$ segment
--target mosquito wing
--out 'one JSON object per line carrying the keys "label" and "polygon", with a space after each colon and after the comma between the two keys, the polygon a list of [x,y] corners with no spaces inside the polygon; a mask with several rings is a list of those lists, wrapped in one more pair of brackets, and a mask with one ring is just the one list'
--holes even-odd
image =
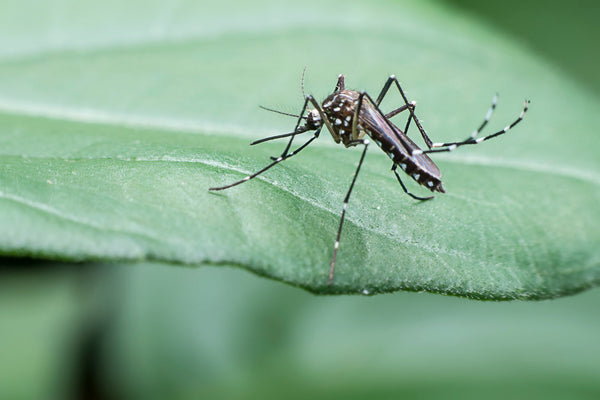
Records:
{"label": "mosquito wing", "polygon": [[420,150],[420,147],[416,144],[392,122],[383,115],[381,111],[366,98],[364,97],[360,112],[360,122],[374,140],[381,142],[380,146],[385,151],[396,151],[405,159],[410,158],[417,166],[426,171],[432,176],[441,180],[441,172],[435,163],[431,160],[427,154],[411,155],[414,150]]}

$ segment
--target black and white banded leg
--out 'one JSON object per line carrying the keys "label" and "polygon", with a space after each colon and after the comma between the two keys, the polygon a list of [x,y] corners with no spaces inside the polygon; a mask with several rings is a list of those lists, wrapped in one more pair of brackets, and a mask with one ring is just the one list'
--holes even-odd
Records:
{"label": "black and white banded leg", "polygon": [[309,145],[312,141],[318,137],[320,132],[319,128],[312,137],[302,145],[295,150],[277,158],[271,163],[262,169],[257,172],[247,176],[240,180],[231,184],[225,186],[209,188],[210,191],[215,191],[227,189],[231,187],[236,186],[247,181],[252,179],[266,171],[275,165],[293,156]]}
{"label": "black and white banded leg", "polygon": [[[269,141],[278,139],[297,135],[305,132],[309,130],[308,129],[303,127],[300,127],[296,132],[292,132],[283,134],[280,134],[260,139],[254,141],[250,143],[251,146]],[[274,161],[277,157],[271,157]]]}
{"label": "black and white banded leg", "polygon": [[487,124],[491,118],[492,115],[496,107],[498,99],[498,93],[495,93],[495,94],[492,100],[492,103],[485,116],[484,120],[480,126],[466,139],[464,140],[475,139]]}
{"label": "black and white banded leg", "polygon": [[369,139],[367,139],[357,141],[357,142],[364,145],[364,149],[361,156],[351,184],[344,200],[342,212],[336,238],[334,245],[334,249],[330,268],[328,284],[330,286],[333,280],[336,257],[339,246],[342,229],[347,207],[349,200],[351,194],[356,181],[360,170],[364,160],[369,143]]}
{"label": "black and white banded leg", "polygon": [[[517,119],[503,129],[499,131],[489,135],[477,138],[471,137],[463,141],[442,143],[432,143],[432,149],[426,150],[417,150],[413,151],[413,155],[442,152],[448,152],[464,145],[474,145],[501,135],[507,132],[522,121],[528,109],[529,100],[525,100],[524,107],[521,113]],[[484,121],[484,127],[487,122]]]}
{"label": "black and white banded leg", "polygon": [[279,158],[286,156],[293,142],[294,138],[297,134],[303,133],[307,130],[299,129],[300,125],[305,118],[304,114],[306,111],[310,98],[309,96],[305,97],[305,101],[301,112],[299,113],[297,123],[294,130],[291,134],[278,135],[276,136],[281,137],[290,136],[290,139],[287,144],[284,150],[279,157],[271,157],[272,160],[276,160]]}

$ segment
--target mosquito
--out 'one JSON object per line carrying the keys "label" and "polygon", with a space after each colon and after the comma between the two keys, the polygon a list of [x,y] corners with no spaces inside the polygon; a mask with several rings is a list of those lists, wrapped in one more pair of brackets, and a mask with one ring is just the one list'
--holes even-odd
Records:
{"label": "mosquito", "polygon": [[[412,198],[421,201],[431,200],[434,196],[420,197],[410,192],[404,184],[398,171],[398,167],[415,181],[432,192],[445,193],[442,183],[440,170],[427,154],[452,151],[461,146],[478,144],[506,133],[522,121],[528,109],[529,100],[525,100],[524,106],[518,118],[501,130],[486,136],[478,136],[489,121],[496,107],[498,94],[493,97],[493,101],[482,123],[470,136],[461,141],[438,143],[431,140],[415,114],[416,102],[409,102],[397,78],[393,74],[389,77],[375,101],[367,92],[345,89],[344,75],[339,75],[334,91],[320,104],[310,95],[305,95],[302,78],[302,89],[305,100],[300,115],[290,114],[263,107],[263,109],[298,118],[293,132],[272,136],[255,141],[249,144],[254,145],[275,139],[290,138],[284,150],[278,157],[271,157],[272,162],[260,170],[236,182],[225,186],[208,188],[212,191],[224,190],[248,181],[263,173],[279,163],[297,154],[319,137],[321,130],[325,126],[336,143],[342,143],[346,148],[360,145],[364,147],[351,183],[343,202],[343,206],[334,246],[329,273],[328,286],[333,283],[335,264],[348,203],[370,143],[368,136],[393,162],[391,169],[394,173],[403,191]],[[378,107],[394,84],[405,103],[387,114]],[[407,136],[409,127],[413,122],[427,147],[424,151]],[[312,136],[293,151],[290,151],[295,136],[312,131]],[[391,121],[392,117],[408,111],[407,121],[403,131]]]}

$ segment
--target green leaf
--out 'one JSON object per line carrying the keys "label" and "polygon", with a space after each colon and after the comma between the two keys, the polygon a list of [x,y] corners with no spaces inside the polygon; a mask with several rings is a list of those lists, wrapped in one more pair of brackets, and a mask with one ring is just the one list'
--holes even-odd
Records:
{"label": "green leaf", "polygon": [[[398,290],[422,290],[484,299],[547,298],[573,293],[597,284],[600,279],[600,176],[598,100],[519,47],[462,17],[422,3],[388,4],[304,2],[296,7],[265,1],[248,3],[222,2],[213,5],[131,2],[119,9],[115,3],[81,3],[54,9],[55,21],[29,28],[32,16],[20,14],[18,5],[4,4],[0,61],[0,254],[71,260],[128,260],[151,259],[184,264],[234,264],[318,293],[375,293]],[[404,195],[394,178],[388,157],[372,146],[349,204],[332,288],[327,286],[327,275],[343,200],[361,151],[334,146],[325,131],[317,143],[251,182],[214,195],[206,188],[231,183],[265,166],[284,144],[270,143],[250,148],[248,141],[293,129],[294,119],[258,110],[259,104],[297,113],[301,105],[300,72],[307,65],[306,90],[321,99],[333,89],[338,73],[345,73],[347,85],[376,95],[389,74],[398,75],[434,141],[463,139],[481,122],[494,92],[500,92],[500,104],[487,132],[501,129],[520,113],[524,97],[533,100],[525,121],[502,138],[436,158],[448,193],[421,204]],[[387,110],[398,104],[398,95],[383,102]],[[408,181],[411,192],[426,192]]]}

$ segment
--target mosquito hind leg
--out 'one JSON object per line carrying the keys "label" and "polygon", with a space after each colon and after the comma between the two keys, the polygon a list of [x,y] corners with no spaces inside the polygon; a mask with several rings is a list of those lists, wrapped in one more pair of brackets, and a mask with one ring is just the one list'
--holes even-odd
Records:
{"label": "mosquito hind leg", "polygon": [[[423,151],[419,150],[420,153],[427,153],[448,152],[464,145],[474,145],[501,135],[507,132],[522,121],[528,109],[529,100],[525,100],[524,107],[518,118],[501,130],[486,136],[478,137],[476,139],[476,133],[465,140],[456,142],[438,143],[432,143],[432,149]],[[477,133],[482,129],[480,128],[474,132]],[[485,120],[482,126],[483,126],[487,123]],[[491,115],[490,110],[487,115]],[[413,155],[418,153],[415,151]]]}
{"label": "mosquito hind leg", "polygon": [[416,105],[416,103],[414,102],[412,102],[408,105],[404,105],[396,109],[391,111],[386,114],[385,115],[386,118],[390,119],[396,115],[401,113],[409,108],[413,108],[413,112]]}
{"label": "mosquito hind leg", "polygon": [[[468,144],[472,144],[470,142],[476,141],[476,139],[479,134],[484,128],[488,123],[497,105],[498,93],[496,93],[492,99],[492,103],[486,114],[485,118],[478,128],[473,131],[471,135],[461,142],[445,143],[432,143],[430,148],[437,148],[449,146],[456,144],[457,148],[460,143]],[[405,131],[405,133],[407,132],[410,121],[409,119]],[[451,149],[446,151],[450,151],[453,149]],[[432,152],[437,152],[436,150]]]}
{"label": "mosquito hind leg", "polygon": [[471,134],[469,138],[468,138],[464,140],[475,139],[487,124],[491,118],[492,115],[497,105],[498,97],[498,93],[496,93],[492,99],[492,103],[486,114],[484,120],[478,128]]}
{"label": "mosquito hind leg", "polygon": [[409,102],[402,88],[397,79],[394,75],[391,75],[386,82],[379,95],[376,100],[375,105],[379,106],[385,96],[389,90],[392,84],[396,83],[395,84],[408,109],[410,113],[410,116],[407,122],[405,132],[412,119],[415,123],[426,145],[430,148],[432,147],[432,141],[429,137],[416,116],[414,112],[415,102]]}
{"label": "mosquito hind leg", "polygon": [[[398,164],[394,163],[391,169],[395,174],[399,183],[406,194],[417,200],[423,201],[432,199],[434,196],[423,197],[417,196],[408,191],[397,171],[397,165]],[[375,101],[371,98],[369,94],[362,92],[361,95],[365,96],[374,106],[381,115],[384,115]],[[396,133],[396,131],[387,117],[385,120],[389,127],[392,132],[401,140],[403,139]],[[413,104],[407,104],[407,108],[412,112],[412,108]],[[421,149],[413,151],[413,155],[418,151],[422,153],[424,152]],[[407,130],[411,120],[410,117],[407,122],[407,126],[406,128]]]}

